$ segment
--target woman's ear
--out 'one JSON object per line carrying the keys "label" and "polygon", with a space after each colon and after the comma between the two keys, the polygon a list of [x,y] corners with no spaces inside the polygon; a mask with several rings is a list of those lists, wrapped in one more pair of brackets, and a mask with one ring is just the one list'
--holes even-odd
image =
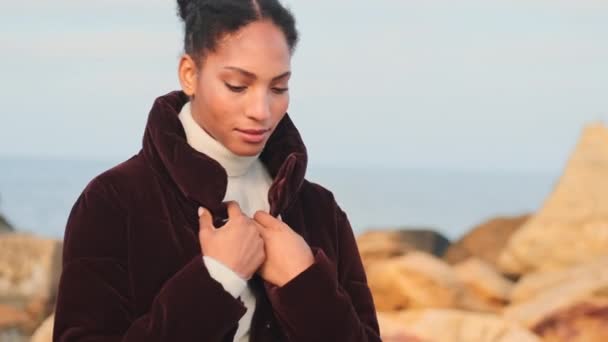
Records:
{"label": "woman's ear", "polygon": [[194,96],[196,92],[197,81],[198,71],[196,64],[190,55],[186,54],[183,54],[180,60],[178,70],[178,75],[183,92],[190,97]]}

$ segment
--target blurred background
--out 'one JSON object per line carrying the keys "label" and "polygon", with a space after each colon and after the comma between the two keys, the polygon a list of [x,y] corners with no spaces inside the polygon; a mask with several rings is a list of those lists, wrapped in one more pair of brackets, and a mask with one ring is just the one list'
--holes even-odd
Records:
{"label": "blurred background", "polygon": [[[432,226],[453,239],[489,216],[526,212],[538,208],[556,180],[586,123],[607,118],[608,98],[605,93],[608,76],[608,4],[603,1],[395,1],[292,1],[285,1],[295,12],[302,38],[293,60],[290,112],[310,152],[309,178],[332,189],[358,233],[377,226]],[[182,44],[182,30],[173,0],[145,0],[86,2],[71,0],[43,1],[25,0],[0,4],[1,92],[0,137],[0,211],[18,228],[51,237],[61,237],[71,206],[90,178],[138,152],[150,106],[156,97],[179,88],[176,71]]]}
{"label": "blurred background", "polygon": [[[295,13],[301,39],[292,61],[291,102],[289,111],[309,150],[308,178],[330,189],[352,221],[386,341],[436,341],[560,341],[605,341],[608,334],[608,206],[608,130],[601,124],[608,118],[608,2],[597,0],[515,0],[509,1],[449,0],[295,0],[285,1]],[[0,341],[24,341],[37,329],[40,341],[48,341],[57,284],[61,269],[61,243],[68,214],[79,194],[93,177],[139,152],[149,110],[155,98],[178,88],[177,65],[182,49],[182,29],[173,0],[127,0],[81,1],[5,0],[0,5],[0,230],[33,234],[0,234]],[[485,337],[463,337],[465,332],[483,332]],[[501,314],[492,316],[475,316],[471,312]],[[460,311],[432,311],[438,308],[449,308]]]}

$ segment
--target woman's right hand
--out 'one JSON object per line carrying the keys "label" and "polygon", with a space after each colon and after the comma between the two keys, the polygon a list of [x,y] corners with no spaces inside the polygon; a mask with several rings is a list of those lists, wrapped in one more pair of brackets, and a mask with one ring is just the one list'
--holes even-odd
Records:
{"label": "woman's right hand", "polygon": [[251,277],[262,264],[265,260],[264,242],[258,231],[257,223],[252,219],[243,214],[239,206],[236,202],[231,201],[227,203],[228,216],[228,220],[226,224],[217,230],[213,224],[213,219],[210,212],[204,208],[199,208],[199,239],[203,255],[211,257],[222,263],[231,269],[245,280],[251,279]]}

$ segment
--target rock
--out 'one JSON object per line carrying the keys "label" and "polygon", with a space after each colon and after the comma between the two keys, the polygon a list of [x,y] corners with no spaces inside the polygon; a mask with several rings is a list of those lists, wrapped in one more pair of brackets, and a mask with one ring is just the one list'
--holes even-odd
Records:
{"label": "rock", "polygon": [[499,265],[505,273],[523,274],[538,270],[551,270],[560,269],[608,254],[608,176],[608,129],[600,123],[587,126],[578,144],[566,167],[565,171],[553,192],[543,205],[542,209],[513,234],[499,258]]}
{"label": "rock", "polygon": [[20,325],[22,331],[29,334],[52,312],[55,302],[55,298],[61,270],[61,261],[62,243],[56,240],[39,238],[29,234],[16,233],[0,234],[0,304],[9,306],[25,314],[28,318],[27,322]]}
{"label": "rock", "polygon": [[462,288],[453,270],[441,260],[429,254],[422,252],[412,252],[406,255],[399,257],[377,262],[371,265],[367,271],[368,283],[372,292],[377,311],[393,311],[408,308],[437,307],[442,308],[457,307],[462,293]]}
{"label": "rock", "polygon": [[56,240],[40,238],[29,234],[13,233],[0,235],[0,296],[7,297],[16,297],[30,299],[36,297],[53,298],[57,288],[60,272],[62,243]]}
{"label": "rock", "polygon": [[0,233],[9,233],[14,231],[14,229],[4,217],[0,214]]}
{"label": "rock", "polygon": [[29,318],[27,314],[22,310],[17,309],[11,306],[3,305],[0,304],[0,330],[7,330],[11,328],[18,328],[27,323]]}
{"label": "rock", "polygon": [[515,323],[511,322],[493,314],[485,314],[446,309],[425,309],[421,310],[408,310],[397,313],[385,313],[378,317],[384,326],[388,326],[388,333],[393,334],[399,331],[396,327],[400,328],[402,332],[407,332],[416,336],[426,342],[529,342],[540,342],[539,338],[529,331]]}
{"label": "rock", "polygon": [[558,287],[562,285],[593,277],[593,274],[597,274],[605,271],[608,267],[608,257],[602,257],[602,258],[564,270],[556,271],[538,272],[529,274],[521,278],[514,286],[510,294],[510,301],[515,304],[520,303],[535,297],[552,288]]}
{"label": "rock", "polygon": [[27,324],[23,326],[23,331],[29,334],[37,329],[41,322],[48,316],[49,312],[54,309],[54,297],[48,298],[40,296],[31,298],[27,301],[24,310],[28,315],[30,319]]}
{"label": "rock", "polygon": [[458,241],[451,245],[445,253],[444,258],[448,263],[453,264],[464,261],[469,258],[472,257],[482,260],[496,267],[499,255],[508,241],[509,237],[523,225],[530,217],[530,214],[516,217],[498,217],[482,224],[474,228]]}
{"label": "rock", "polygon": [[401,240],[398,232],[394,231],[368,231],[357,237],[357,244],[363,262],[366,267],[369,263],[380,260],[384,260],[395,257],[401,256],[415,249],[402,240]]}
{"label": "rock", "polygon": [[461,307],[471,310],[489,312],[499,312],[508,303],[513,285],[513,283],[505,278],[500,274],[488,263],[475,258],[471,258],[454,266],[454,270],[458,278],[464,285],[468,291],[462,303]]}
{"label": "rock", "polygon": [[503,314],[506,318],[517,321],[530,328],[540,324],[560,311],[567,310],[589,299],[598,300],[602,298],[608,298],[608,285],[607,258],[595,262],[591,262],[585,265],[581,265],[574,269],[527,276],[521,280],[521,284],[517,284],[512,292],[513,303],[504,310]]}
{"label": "rock", "polygon": [[52,342],[52,338],[54,321],[54,314],[45,319],[40,327],[35,331],[31,338],[30,342]]}
{"label": "rock", "polygon": [[404,334],[398,333],[399,334],[390,335],[383,337],[382,336],[382,341],[385,342],[430,342],[427,340],[423,340],[419,338]]}
{"label": "rock", "polygon": [[420,230],[399,229],[395,230],[371,230],[362,234],[357,238],[357,242],[361,256],[365,264],[378,260],[382,260],[403,255],[411,251],[422,251],[439,256],[443,254],[444,250],[449,246],[449,240],[442,235],[432,230]]}
{"label": "rock", "polygon": [[608,336],[608,301],[606,299],[598,301],[585,301],[547,317],[532,329],[537,335],[542,336],[544,341],[549,342],[604,342]]}
{"label": "rock", "polygon": [[368,284],[371,290],[377,310],[387,312],[418,308],[456,308],[487,312],[500,312],[509,300],[512,283],[500,275],[488,264],[478,260],[472,259],[453,268],[442,260],[432,255],[422,252],[411,252],[406,255],[382,261],[378,261],[370,265],[367,271]]}
{"label": "rock", "polygon": [[395,318],[393,314],[389,313],[378,312],[377,315],[381,336],[382,342],[426,342],[429,340],[424,340],[418,337],[414,336],[409,332],[407,330],[399,320]]}

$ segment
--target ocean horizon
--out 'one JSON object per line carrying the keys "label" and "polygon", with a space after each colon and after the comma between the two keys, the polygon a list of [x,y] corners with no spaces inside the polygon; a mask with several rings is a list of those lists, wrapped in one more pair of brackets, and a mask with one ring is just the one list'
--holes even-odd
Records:
{"label": "ocean horizon", "polygon": [[[306,178],[325,187],[334,193],[336,200],[348,216],[354,232],[358,235],[367,230],[389,228],[433,229],[454,240],[478,224],[495,217],[520,215],[538,210],[557,182],[560,173],[547,171],[465,170],[445,168],[355,167],[340,167],[317,165],[309,165]],[[0,157],[0,211],[17,230],[53,238],[62,238],[69,213],[76,199],[92,178],[120,162],[115,160],[99,161]]]}

